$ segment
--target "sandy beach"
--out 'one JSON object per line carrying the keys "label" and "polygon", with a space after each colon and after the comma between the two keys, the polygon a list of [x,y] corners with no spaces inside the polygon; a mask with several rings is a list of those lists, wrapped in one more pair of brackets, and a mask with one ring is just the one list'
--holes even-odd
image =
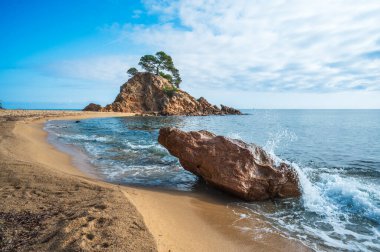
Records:
{"label": "sandy beach", "polygon": [[[60,152],[47,142],[47,133],[42,129],[46,120],[68,119],[75,120],[98,117],[130,116],[133,114],[119,113],[53,111],[25,111],[3,110],[0,114],[0,239],[1,251],[65,251],[69,250],[98,251],[270,251],[307,251],[308,249],[301,244],[275,233],[263,236],[259,233],[243,232],[238,228],[239,217],[228,207],[228,203],[235,200],[216,192],[212,191],[186,193],[116,185],[104,182],[81,171],[80,167],[75,167],[72,158],[68,154]],[[265,223],[258,217],[250,224],[254,227],[265,227]]]}

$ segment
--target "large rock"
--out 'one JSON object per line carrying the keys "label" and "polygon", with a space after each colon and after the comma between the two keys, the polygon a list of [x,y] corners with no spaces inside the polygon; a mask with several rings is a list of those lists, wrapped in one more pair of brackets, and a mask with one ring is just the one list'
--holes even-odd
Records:
{"label": "large rock", "polygon": [[196,131],[185,132],[175,128],[160,128],[158,142],[166,148],[170,153],[178,158],[182,166],[187,170],[201,177],[208,183],[214,186],[248,201],[257,200],[264,200],[278,197],[282,198],[299,196],[300,192],[297,175],[293,168],[284,163],[276,165],[273,159],[261,148],[255,145],[249,145],[241,141],[221,136],[217,136],[207,131]]}
{"label": "large rock", "polygon": [[187,93],[179,89],[173,93],[164,90],[172,88],[172,84],[164,78],[150,73],[145,72],[143,73],[138,73],[121,86],[120,91],[113,103],[103,107],[87,106],[84,110],[96,109],[96,111],[111,112],[146,113],[146,114],[157,113],[163,115],[211,115],[234,114],[241,114],[240,111],[232,109],[230,110],[223,110],[211,104],[203,97],[197,100]]}
{"label": "large rock", "polygon": [[240,114],[242,113],[238,110],[231,107],[226,106],[222,105],[221,106],[221,110],[223,114]]}
{"label": "large rock", "polygon": [[83,110],[86,111],[101,111],[102,109],[101,105],[96,104],[92,103],[90,103],[90,104],[86,106]]}

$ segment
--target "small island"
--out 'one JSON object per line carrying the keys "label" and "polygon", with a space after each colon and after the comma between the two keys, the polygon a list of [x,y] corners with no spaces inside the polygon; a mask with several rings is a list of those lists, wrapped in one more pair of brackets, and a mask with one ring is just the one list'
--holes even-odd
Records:
{"label": "small island", "polygon": [[97,104],[91,103],[82,110],[87,111],[112,112],[121,112],[141,114],[164,115],[183,115],[194,116],[217,115],[238,115],[242,114],[239,110],[222,105],[219,107],[211,104],[203,97],[196,99],[192,96],[178,87],[182,81],[178,71],[174,66],[171,56],[161,51],[153,55],[146,55],[141,57],[139,64],[144,71],[140,73],[135,67],[131,68],[126,72],[132,77],[120,87],[120,91],[113,103],[103,107]]}

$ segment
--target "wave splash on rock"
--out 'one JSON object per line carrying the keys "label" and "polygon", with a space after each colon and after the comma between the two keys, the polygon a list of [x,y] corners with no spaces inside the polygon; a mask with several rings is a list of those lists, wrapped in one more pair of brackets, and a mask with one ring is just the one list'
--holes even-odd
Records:
{"label": "wave splash on rock", "polygon": [[184,168],[189,171],[201,177],[208,183],[222,190],[249,201],[258,200],[264,200],[278,197],[283,198],[300,196],[299,180],[296,171],[290,166],[284,163],[276,165],[274,160],[260,147],[255,145],[250,145],[240,140],[232,139],[222,136],[218,136],[205,130],[185,132],[173,127],[160,128],[158,142],[166,148],[172,155],[177,157]]}

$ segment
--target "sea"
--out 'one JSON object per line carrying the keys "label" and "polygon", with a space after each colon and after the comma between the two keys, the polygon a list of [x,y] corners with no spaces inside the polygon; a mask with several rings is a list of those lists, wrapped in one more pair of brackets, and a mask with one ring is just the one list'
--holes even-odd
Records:
{"label": "sea", "polygon": [[260,215],[270,227],[262,232],[279,232],[286,237],[297,240],[316,251],[380,251],[380,110],[242,110],[245,115],[209,116],[129,117],[90,119],[76,121],[48,121],[45,126],[50,142],[76,156],[79,152],[81,156],[89,165],[88,172],[109,182],[133,186],[153,187],[169,190],[194,191],[199,179],[182,168],[176,158],[172,156],[157,142],[158,132],[161,127],[177,127],[183,130],[206,130],[235,139],[239,139],[262,146],[274,159],[283,161],[294,167],[298,173],[302,194],[301,198],[271,200],[262,202],[245,202],[238,199],[233,204],[246,211],[240,214],[240,219],[248,218],[244,230],[250,229],[247,211],[256,216]]}

